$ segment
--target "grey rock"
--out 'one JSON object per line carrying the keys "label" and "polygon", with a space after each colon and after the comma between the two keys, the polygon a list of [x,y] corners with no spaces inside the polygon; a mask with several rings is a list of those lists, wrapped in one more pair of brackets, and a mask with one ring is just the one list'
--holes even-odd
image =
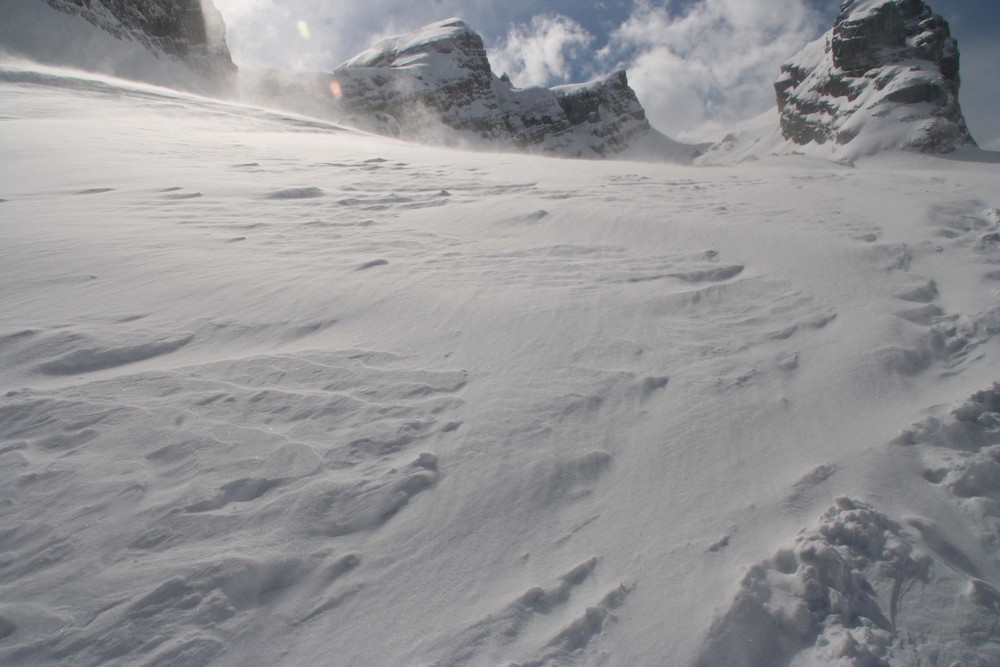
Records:
{"label": "grey rock", "polygon": [[238,70],[232,59],[225,37],[225,27],[222,16],[211,0],[45,0],[52,8],[68,14],[76,15],[121,40],[131,40],[141,44],[155,53],[178,59],[219,88],[224,89],[230,87]]}
{"label": "grey rock", "polygon": [[624,156],[690,162],[696,148],[674,142],[652,128],[623,70],[586,84],[518,89],[507,78],[493,73],[481,38],[462,20],[452,19],[427,26],[413,33],[390,38],[339,66],[330,75],[302,75],[292,78],[274,73],[255,84],[288,101],[293,99],[299,110],[331,117],[364,129],[422,142],[473,146],[560,156],[594,158]]}
{"label": "grey rock", "polygon": [[844,3],[832,29],[782,67],[782,76],[775,84],[782,135],[797,144],[849,144],[892,123],[906,123],[905,129],[892,131],[892,140],[897,146],[929,152],[948,153],[966,145],[975,145],[959,106],[959,53],[956,40],[951,37],[947,22],[920,0],[850,0]]}

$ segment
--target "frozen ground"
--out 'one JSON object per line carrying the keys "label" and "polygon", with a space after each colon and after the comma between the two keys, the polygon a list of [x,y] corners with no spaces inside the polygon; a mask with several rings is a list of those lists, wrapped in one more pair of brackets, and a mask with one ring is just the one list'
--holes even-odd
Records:
{"label": "frozen ground", "polygon": [[802,156],[772,157],[731,167],[686,167],[451,152],[375,138],[314,121],[66,72],[7,64],[0,69],[0,659],[3,665],[561,665],[998,664],[1000,655],[1000,390],[996,390],[1000,312],[1000,167],[984,153],[951,160],[903,154],[866,160],[854,168]]}

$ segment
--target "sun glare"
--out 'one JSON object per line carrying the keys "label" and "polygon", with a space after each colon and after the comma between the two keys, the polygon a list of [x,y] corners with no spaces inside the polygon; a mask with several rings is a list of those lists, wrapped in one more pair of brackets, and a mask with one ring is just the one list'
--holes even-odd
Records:
{"label": "sun glare", "polygon": [[308,24],[305,20],[301,20],[297,22],[297,27],[300,35],[303,40],[306,41],[310,40],[311,34]]}

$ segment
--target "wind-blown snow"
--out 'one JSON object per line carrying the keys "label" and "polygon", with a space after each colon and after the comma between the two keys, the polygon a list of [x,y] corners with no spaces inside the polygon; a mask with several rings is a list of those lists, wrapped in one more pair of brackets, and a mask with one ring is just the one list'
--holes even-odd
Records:
{"label": "wind-blown snow", "polygon": [[1000,328],[1000,172],[986,153],[966,152],[962,161],[898,153],[848,167],[805,156],[759,157],[753,164],[706,168],[455,152],[389,141],[314,120],[57,70],[9,65],[0,68],[0,508],[0,663],[7,665],[217,664],[221,665],[770,664],[995,664],[1000,606],[997,339]]}
{"label": "wind-blown snow", "polygon": [[[200,92],[222,93],[228,89],[223,71],[211,72],[211,59],[202,54],[192,54],[186,62],[133,39],[126,29],[119,38],[79,17],[59,11],[43,0],[0,0],[0,55],[6,59],[21,58],[56,66],[73,67],[128,79]],[[85,10],[106,26],[120,27],[120,23],[101,2],[88,2]]]}

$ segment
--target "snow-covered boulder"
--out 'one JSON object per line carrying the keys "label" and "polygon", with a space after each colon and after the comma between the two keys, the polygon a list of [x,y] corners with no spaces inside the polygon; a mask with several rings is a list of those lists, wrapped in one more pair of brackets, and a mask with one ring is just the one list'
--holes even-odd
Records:
{"label": "snow-covered boulder", "polygon": [[946,153],[974,143],[959,106],[959,51],[946,21],[920,0],[851,0],[844,2],[833,28],[782,66],[782,76],[775,84],[782,136],[799,145],[829,144],[836,157],[852,157],[890,148],[911,148],[926,152]]}
{"label": "snow-covered boulder", "polygon": [[209,92],[218,92],[229,88],[237,71],[226,42],[224,19],[211,0],[0,0],[5,24],[0,30],[0,49],[44,63],[72,67],[155,83]]}
{"label": "snow-covered boulder", "polygon": [[623,70],[589,83],[555,87],[518,89],[506,78],[493,74],[481,37],[459,18],[435,23],[408,34],[388,38],[336,68],[330,79],[340,116],[365,129],[387,128],[405,138],[438,143],[468,145],[494,149],[511,148],[536,153],[573,157],[640,157],[690,162],[695,148],[675,143],[652,128]]}

